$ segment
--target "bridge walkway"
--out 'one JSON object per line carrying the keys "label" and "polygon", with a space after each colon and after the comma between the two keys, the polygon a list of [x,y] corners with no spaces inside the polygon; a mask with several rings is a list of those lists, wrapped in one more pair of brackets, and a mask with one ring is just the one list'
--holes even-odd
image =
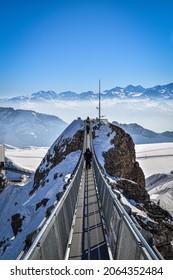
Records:
{"label": "bridge walkway", "polygon": [[[96,183],[94,177],[94,171],[92,165],[90,169],[86,171],[85,164],[84,164],[81,188],[79,192],[77,210],[76,210],[74,227],[72,231],[73,231],[69,252],[69,259],[72,260],[76,259],[77,260],[98,260],[109,259],[109,255],[106,241],[105,237],[104,230],[98,197]],[[87,143],[86,147],[91,148],[89,135],[87,135]]]}

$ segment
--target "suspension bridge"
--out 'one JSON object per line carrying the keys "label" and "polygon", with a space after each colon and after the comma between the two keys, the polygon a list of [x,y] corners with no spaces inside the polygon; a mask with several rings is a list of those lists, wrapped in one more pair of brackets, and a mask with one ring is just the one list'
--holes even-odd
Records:
{"label": "suspension bridge", "polygon": [[[150,246],[142,235],[139,224],[135,220],[133,216],[129,216],[116,195],[112,190],[100,168],[93,147],[91,130],[88,135],[85,130],[83,150],[74,175],[67,189],[54,209],[49,217],[44,223],[41,230],[36,237],[29,249],[19,255],[18,259],[31,260],[61,260],[65,259],[74,260],[107,260],[111,259],[120,260],[152,260],[163,259],[156,248]],[[86,170],[84,158],[84,152],[87,147],[93,151],[92,165],[90,169]]]}

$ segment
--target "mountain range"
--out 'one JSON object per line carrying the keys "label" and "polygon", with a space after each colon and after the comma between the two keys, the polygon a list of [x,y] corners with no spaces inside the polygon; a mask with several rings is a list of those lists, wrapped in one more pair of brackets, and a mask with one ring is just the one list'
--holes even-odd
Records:
{"label": "mountain range", "polygon": [[28,110],[16,110],[12,108],[0,108],[0,143],[4,143],[10,145],[15,146],[19,148],[27,146],[45,146],[49,147],[57,138],[67,126],[67,123],[55,116],[44,114],[38,113],[34,111]]}
{"label": "mountain range", "polygon": [[[111,89],[103,91],[101,94],[101,99],[118,99],[122,100],[124,99],[151,100],[173,100],[173,83],[165,85],[157,85],[153,87],[149,88],[145,88],[140,85],[136,86],[132,85],[129,85],[125,87],[121,87],[117,86]],[[98,99],[99,94],[92,91],[88,91],[79,93],[69,91],[57,93],[53,91],[49,90],[50,91],[41,91],[25,96],[17,96],[12,98],[8,98],[0,99],[1,104],[8,102],[10,103],[27,102],[47,101],[56,100],[93,100]]]}
{"label": "mountain range", "polygon": [[119,123],[115,121],[112,123],[120,127],[126,132],[130,134],[135,144],[141,144],[154,143],[173,142],[173,132],[167,131],[161,133],[157,133],[151,130],[145,128],[141,126],[136,123],[124,124]]}

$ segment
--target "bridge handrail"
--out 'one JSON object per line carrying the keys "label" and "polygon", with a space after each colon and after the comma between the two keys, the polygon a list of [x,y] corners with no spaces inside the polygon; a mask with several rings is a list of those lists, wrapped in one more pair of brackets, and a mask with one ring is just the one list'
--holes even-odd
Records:
{"label": "bridge handrail", "polygon": [[[83,152],[85,148],[86,142],[86,134],[84,131],[84,135],[83,150],[81,151],[81,155],[77,165],[76,168],[74,175],[70,183],[69,184],[67,189],[56,206],[53,210],[51,214],[44,224],[41,230],[38,234],[34,241],[29,249],[22,258],[23,260],[34,259],[53,259],[52,254],[50,257],[46,254],[44,257],[40,256],[42,254],[43,248],[42,249],[40,245],[43,239],[43,241],[45,240],[52,228],[57,226],[58,227],[54,229],[54,233],[56,237],[59,236],[59,240],[58,238],[57,242],[62,242],[61,247],[59,244],[60,249],[58,253],[56,254],[61,256],[60,257],[56,256],[56,259],[63,259],[65,255],[66,249],[68,243],[68,239],[69,233],[71,229],[71,225],[73,220],[73,215],[74,213],[69,213],[68,217],[66,213],[64,215],[66,214],[66,219],[67,221],[64,221],[64,224],[68,225],[68,232],[58,233],[57,232],[59,227],[59,231],[64,230],[57,224],[59,223],[58,218],[58,214],[60,217],[60,211],[62,212],[67,212],[68,204],[67,200],[70,200],[70,205],[73,211],[71,212],[74,212],[77,198],[78,191],[80,183],[82,172],[84,158],[83,156]],[[34,257],[34,255],[37,255],[37,258]],[[66,242],[64,242],[64,239],[66,239]],[[69,221],[69,217],[70,215],[70,219]],[[60,239],[62,238],[63,240]]]}
{"label": "bridge handrail", "polygon": [[[91,142],[93,153],[93,158],[94,168],[96,175],[96,179],[98,187],[98,190],[101,201],[101,203],[104,209],[103,203],[108,204],[108,208],[110,205],[110,209],[106,208],[105,212],[103,208],[103,212],[106,224],[108,234],[108,238],[110,239],[111,223],[111,216],[114,215],[118,215],[119,218],[120,216],[120,223],[123,219],[129,230],[133,236],[133,237],[141,248],[145,248],[146,249],[145,256],[145,257],[151,259],[155,260],[159,259],[140,232],[139,230],[118,199],[116,195],[112,190],[111,187],[106,180],[99,166],[99,163],[93,147],[92,139],[91,138]],[[117,254],[115,249],[115,245],[117,250],[119,236],[118,235],[117,240],[114,240],[114,248],[114,252],[112,252],[113,255]],[[111,197],[112,202],[110,201],[106,201],[105,197],[109,197],[107,196]],[[120,231],[120,225],[119,226],[119,230],[116,231]],[[107,192],[107,194],[104,193]],[[117,211],[117,213],[114,212]],[[147,251],[148,254],[146,254]],[[119,222],[118,220],[117,223]],[[148,257],[146,256],[149,255]]]}

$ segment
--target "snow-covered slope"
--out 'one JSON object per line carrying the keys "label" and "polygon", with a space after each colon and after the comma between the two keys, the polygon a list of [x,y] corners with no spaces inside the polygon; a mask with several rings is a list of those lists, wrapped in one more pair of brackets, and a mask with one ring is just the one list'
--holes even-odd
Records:
{"label": "snow-covered slope", "polygon": [[146,178],[154,174],[163,173],[170,173],[170,172],[173,168],[173,143],[155,143],[150,144],[140,144],[135,146],[137,156],[137,160],[138,160],[144,172]]}
{"label": "snow-covered slope", "polygon": [[150,196],[151,200],[159,204],[162,208],[166,210],[173,216],[173,176],[172,172],[173,168],[173,143],[154,143],[152,144],[136,145],[137,160],[138,160],[144,172],[146,179],[146,188]]}
{"label": "snow-covered slope", "polygon": [[37,167],[38,167],[46,153],[48,149],[48,147],[38,147],[32,146],[24,148],[18,148],[6,145],[5,146],[5,154],[8,159],[16,163],[17,165],[30,170],[35,171]]}
{"label": "snow-covered slope", "polygon": [[164,209],[168,211],[172,216],[173,218],[173,172],[169,174],[164,173],[156,174],[155,174],[146,179],[146,188],[150,196],[150,199],[160,206]]}
{"label": "snow-covered slope", "polygon": [[115,121],[112,123],[120,127],[125,131],[130,134],[135,144],[141,144],[154,143],[173,142],[173,132],[166,131],[162,133],[157,133],[151,130],[144,128],[136,123],[124,124],[119,123]]}
{"label": "snow-covered slope", "polygon": [[18,147],[33,146],[50,146],[60,134],[68,125],[63,121],[57,117],[49,115],[41,114],[33,111],[25,110],[15,110],[12,108],[0,108],[0,143],[3,143]]}
{"label": "snow-covered slope", "polygon": [[[69,125],[63,133],[61,134],[48,151],[38,169],[38,171],[46,169],[50,171],[46,175],[44,186],[40,184],[33,192],[36,174],[31,176],[28,182],[25,186],[16,185],[12,185],[6,188],[0,195],[0,259],[15,259],[24,247],[26,236],[37,228],[45,217],[47,208],[57,201],[57,194],[63,190],[63,187],[66,183],[66,179],[73,171],[80,157],[81,151],[76,149],[76,150],[69,153],[65,156],[65,152],[69,142],[73,142],[73,137],[78,131],[83,130],[83,121],[78,120]],[[55,150],[63,150],[63,156],[59,162],[59,163],[54,162],[55,158]],[[51,161],[47,160],[51,157]]]}

